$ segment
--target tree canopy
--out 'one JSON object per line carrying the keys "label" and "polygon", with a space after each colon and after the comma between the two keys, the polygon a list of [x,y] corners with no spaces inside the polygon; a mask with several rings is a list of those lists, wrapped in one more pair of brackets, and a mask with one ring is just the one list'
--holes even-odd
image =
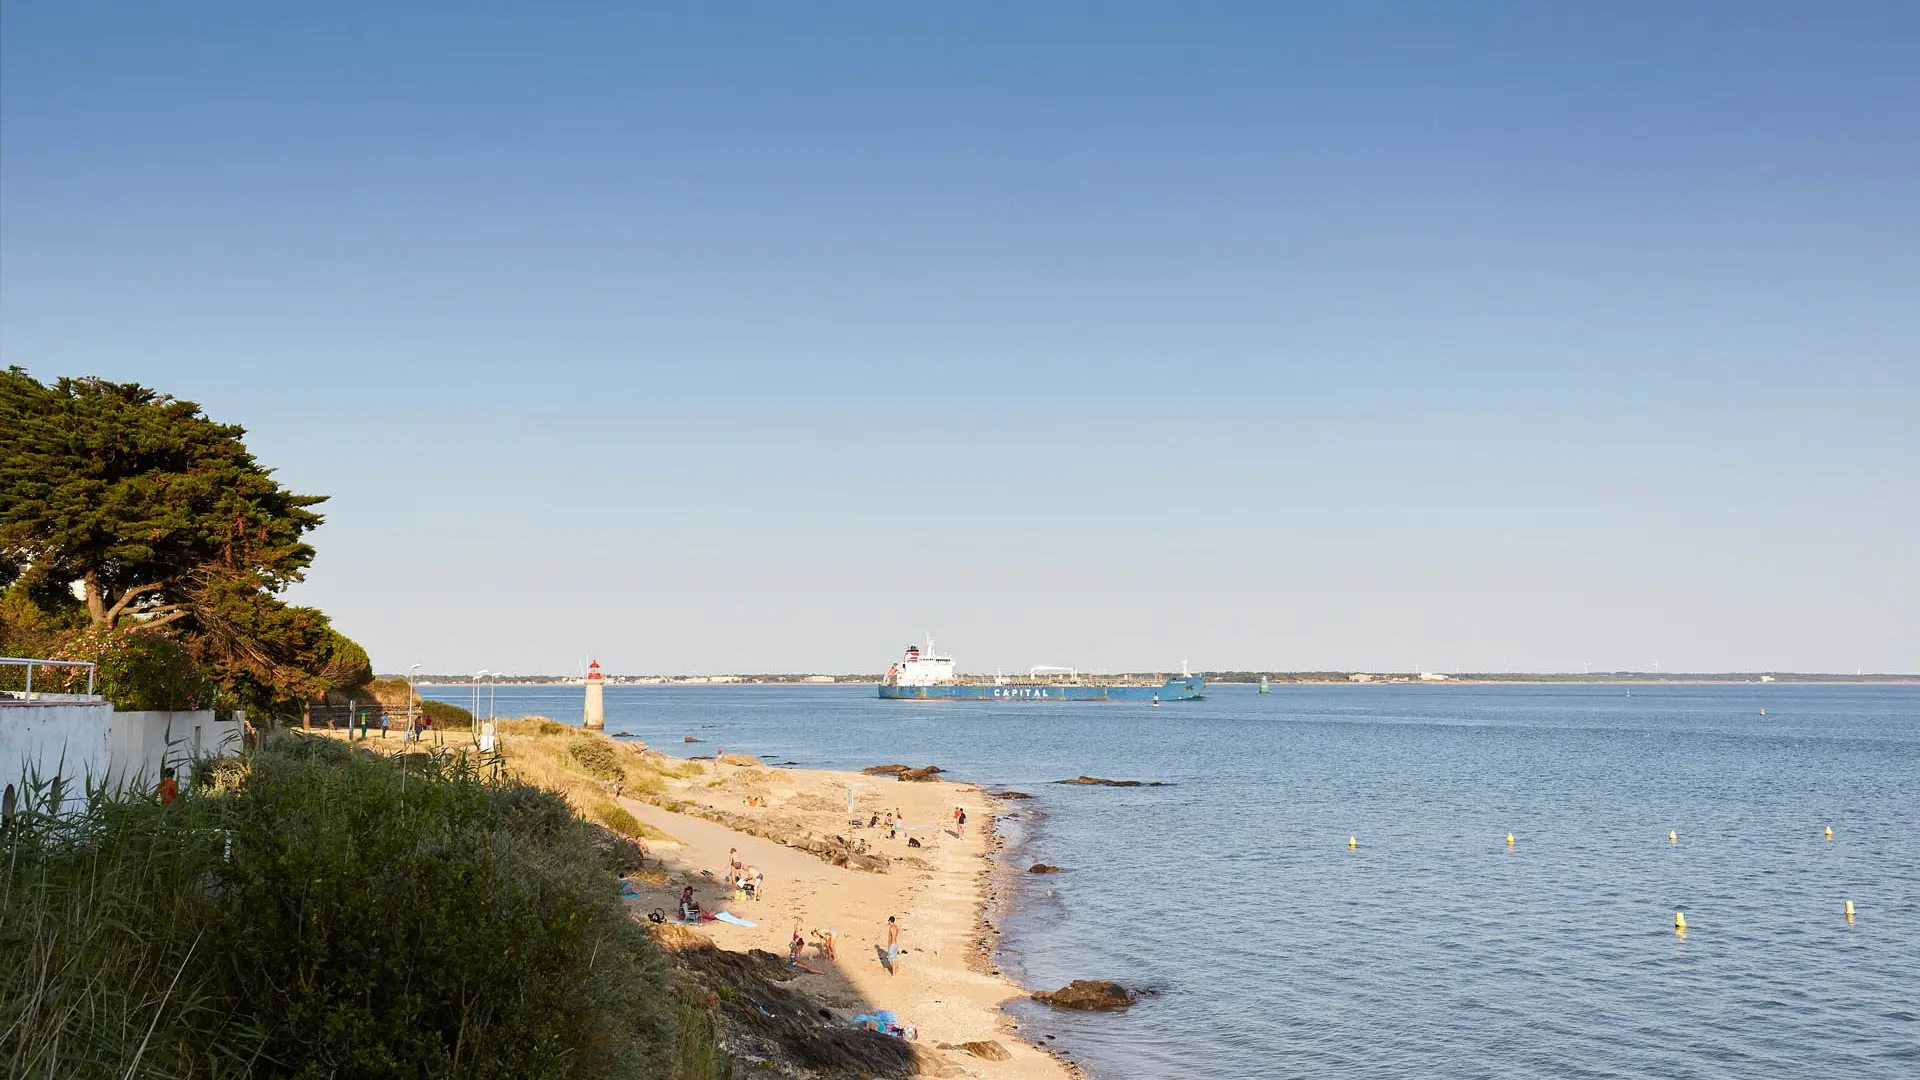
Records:
{"label": "tree canopy", "polygon": [[80,607],[71,617],[95,634],[126,630],[172,633],[235,703],[255,709],[362,683],[372,675],[364,651],[331,628],[324,613],[286,604],[277,595],[302,578],[315,553],[303,538],[323,520],[312,508],[326,497],[298,494],[283,487],[247,450],[241,426],[214,422],[196,405],[136,384],[62,377],[49,386],[16,367],[0,372],[0,460],[0,583],[19,606],[29,597],[43,611]]}
{"label": "tree canopy", "polygon": [[315,553],[301,538],[322,522],[313,509],[325,496],[300,495],[282,488],[245,447],[243,427],[213,422],[192,402],[178,400],[136,384],[64,377],[44,386],[17,367],[0,374],[0,426],[11,433],[0,455],[0,559],[17,575],[83,584],[89,621],[110,628],[131,615],[146,623],[185,618],[195,592],[209,577],[229,577],[274,594],[301,578]]}

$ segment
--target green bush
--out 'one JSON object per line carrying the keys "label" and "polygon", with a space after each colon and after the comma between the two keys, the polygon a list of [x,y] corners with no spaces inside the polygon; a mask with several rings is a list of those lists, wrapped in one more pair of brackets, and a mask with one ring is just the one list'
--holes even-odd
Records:
{"label": "green bush", "polygon": [[680,1028],[692,1015],[674,996],[659,951],[618,900],[612,870],[558,795],[481,774],[463,759],[418,754],[404,764],[290,733],[250,756],[250,768],[227,769],[221,791],[195,794],[170,807],[95,798],[83,815],[60,822],[24,809],[4,835],[6,876],[0,890],[0,1052],[10,1075],[48,1077],[236,1077],[635,1078],[725,1074],[712,1066],[710,1034]]}
{"label": "green bush", "polygon": [[[103,628],[91,628],[68,635],[50,658],[95,662],[94,690],[122,711],[188,711],[212,707],[217,689],[209,674],[196,665],[185,647],[160,632]],[[79,694],[86,690],[87,674],[84,669],[61,668],[36,671],[35,687]]]}
{"label": "green bush", "polygon": [[595,805],[593,812],[594,819],[611,830],[627,837],[640,837],[646,831],[644,827],[632,813],[612,802]]}
{"label": "green bush", "polygon": [[626,777],[626,771],[620,759],[620,753],[611,743],[590,737],[583,737],[574,740],[569,748],[569,755],[575,763],[595,777],[611,781],[623,781]]}
{"label": "green bush", "polygon": [[471,730],[473,726],[473,716],[468,710],[445,702],[423,700],[418,707],[431,720],[435,729],[454,730]]}

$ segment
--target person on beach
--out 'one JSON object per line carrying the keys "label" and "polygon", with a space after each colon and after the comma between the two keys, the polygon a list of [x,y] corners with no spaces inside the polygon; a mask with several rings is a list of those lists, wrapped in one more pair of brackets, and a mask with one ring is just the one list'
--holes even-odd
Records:
{"label": "person on beach", "polygon": [[805,942],[802,932],[802,923],[795,922],[789,946],[788,964],[789,968],[797,965],[801,958],[805,946]]}
{"label": "person on beach", "polygon": [[698,918],[700,907],[694,897],[692,885],[688,885],[684,888],[679,901],[679,908],[682,921],[691,922]]}
{"label": "person on beach", "polygon": [[888,939],[886,955],[886,966],[891,976],[897,975],[900,955],[899,927],[895,916],[888,916]]}
{"label": "person on beach", "polygon": [[391,720],[390,715],[383,711],[380,720],[380,725],[383,740],[387,739]]}
{"label": "person on beach", "polygon": [[956,811],[956,834],[958,838],[964,839],[964,832],[967,818],[963,808]]}
{"label": "person on beach", "polygon": [[737,848],[730,848],[729,855],[728,875],[730,880],[736,883],[742,875],[743,863]]}
{"label": "person on beach", "polygon": [[816,940],[817,955],[831,961],[837,961],[836,941],[837,931],[816,929],[812,933]]}

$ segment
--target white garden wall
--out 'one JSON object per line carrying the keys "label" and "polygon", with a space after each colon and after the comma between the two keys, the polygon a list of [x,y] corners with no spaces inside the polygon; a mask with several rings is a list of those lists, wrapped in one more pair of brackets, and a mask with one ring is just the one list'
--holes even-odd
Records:
{"label": "white garden wall", "polygon": [[168,767],[180,767],[199,757],[231,755],[241,749],[243,719],[219,720],[213,711],[179,712],[116,712],[107,702],[28,702],[4,701],[0,703],[0,783],[19,785],[34,775],[47,782],[55,776],[64,777],[69,803],[84,796],[87,785],[152,789]]}

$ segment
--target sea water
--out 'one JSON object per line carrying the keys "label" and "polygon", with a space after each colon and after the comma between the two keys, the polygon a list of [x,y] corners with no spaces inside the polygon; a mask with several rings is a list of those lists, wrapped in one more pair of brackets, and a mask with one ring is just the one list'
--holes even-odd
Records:
{"label": "sea water", "polygon": [[[1076,978],[1113,979],[1145,993],[1127,1013],[1074,1015],[1018,1002],[1011,1009],[1029,1036],[1051,1035],[1097,1078],[1414,1077],[1920,1077],[1920,686],[1733,685],[1279,686],[1210,686],[1205,700],[1175,705],[878,701],[871,686],[609,687],[607,731],[632,733],[672,754],[733,750],[811,767],[938,763],[956,778],[1029,792],[1035,799],[1009,803],[1010,861],[1057,863],[1061,874],[1023,878],[1002,945],[1002,966],[1028,986],[1052,988]],[[578,686],[499,689],[500,715],[537,713],[578,722]],[[1069,787],[1050,782],[1083,774],[1161,782],[1163,787]],[[447,686],[426,693],[467,706],[471,691]]]}

